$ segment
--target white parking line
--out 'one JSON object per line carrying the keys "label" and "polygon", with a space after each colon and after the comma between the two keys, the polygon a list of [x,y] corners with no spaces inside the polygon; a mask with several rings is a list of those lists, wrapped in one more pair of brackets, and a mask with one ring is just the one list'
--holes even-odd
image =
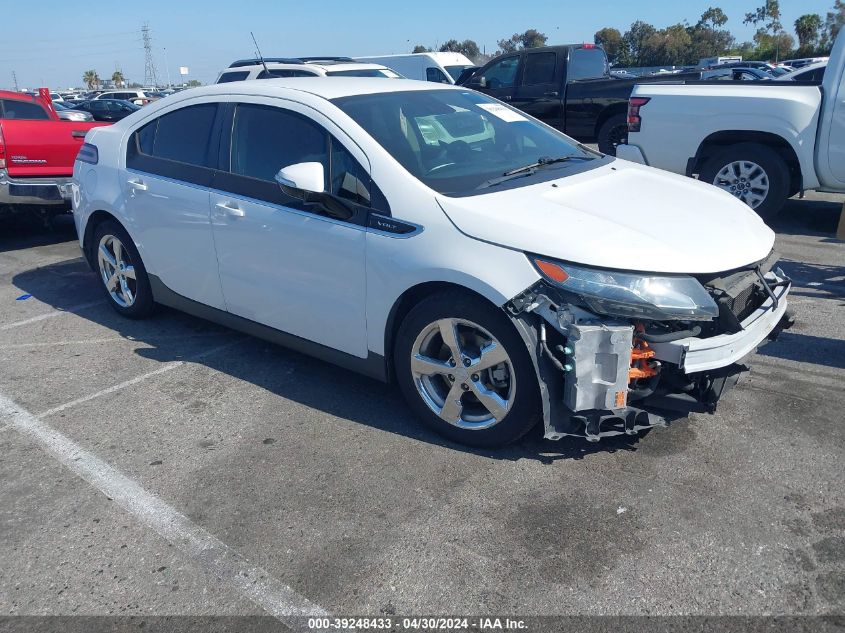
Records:
{"label": "white parking line", "polygon": [[66,309],[56,309],[50,312],[43,314],[24,320],[16,322],[0,325],[0,331],[4,331],[37,322],[43,320],[57,317],[65,314],[72,313],[98,305],[102,304],[106,300],[99,300],[92,302],[72,306]]}
{"label": "white parking line", "polygon": [[0,420],[40,444],[43,449],[66,467],[112,500],[220,580],[224,584],[240,593],[295,631],[309,630],[301,616],[323,616],[329,614],[323,608],[313,603],[229,547],[217,538],[113,467],[77,444],[4,396],[0,394]]}
{"label": "white parking line", "polygon": [[[91,345],[118,342],[124,342],[145,344],[158,343],[169,340],[180,340],[180,341],[203,338],[221,338],[226,335],[219,333],[209,333],[205,334],[191,334],[165,335],[149,337],[145,337],[142,339],[130,338],[121,336],[97,338],[36,342],[20,343],[5,345],[0,345],[0,351],[4,350],[36,348],[58,347],[78,345]],[[147,347],[142,349],[151,349]]]}
{"label": "white parking line", "polygon": [[179,367],[188,362],[199,360],[231,346],[243,340],[239,338],[223,345],[212,348],[201,353],[191,357],[188,361],[175,361],[165,364],[157,369],[99,391],[52,408],[42,412],[37,416],[40,418],[46,417],[65,410],[74,406],[123,389],[136,384],[154,376],[168,372]]}

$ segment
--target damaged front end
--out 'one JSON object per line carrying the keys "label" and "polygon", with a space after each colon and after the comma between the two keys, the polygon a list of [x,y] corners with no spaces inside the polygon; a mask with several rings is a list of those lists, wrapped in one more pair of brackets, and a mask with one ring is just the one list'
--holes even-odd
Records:
{"label": "damaged front end", "polygon": [[532,354],[541,385],[546,438],[556,440],[574,435],[592,441],[615,435],[634,434],[692,412],[714,412],[719,400],[748,368],[748,358],[762,345],[793,324],[786,300],[792,282],[774,265],[778,258],[774,252],[767,259],[746,268],[716,275],[664,276],[597,270],[537,258],[533,259],[543,279],[505,304]]}

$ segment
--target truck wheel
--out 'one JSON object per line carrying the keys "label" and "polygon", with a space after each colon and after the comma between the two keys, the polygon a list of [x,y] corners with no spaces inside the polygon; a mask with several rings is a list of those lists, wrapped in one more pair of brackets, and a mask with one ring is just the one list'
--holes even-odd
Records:
{"label": "truck wheel", "polygon": [[139,319],[147,316],[151,313],[154,306],[150,284],[144,265],[132,239],[121,225],[114,221],[108,220],[99,224],[94,231],[94,253],[101,282],[110,304],[120,314],[131,319]]}
{"label": "truck wheel", "polygon": [[622,113],[611,116],[608,120],[604,122],[599,130],[597,141],[599,149],[602,153],[615,156],[617,146],[627,142],[628,136],[627,115]]}
{"label": "truck wheel", "polygon": [[702,181],[714,184],[741,200],[754,210],[766,221],[774,219],[780,211],[789,195],[790,179],[789,169],[783,158],[773,149],[767,146],[753,143],[741,143],[723,149],[707,159],[701,168],[699,176]]}
{"label": "truck wheel", "polygon": [[538,380],[527,347],[505,313],[479,298],[460,291],[447,291],[424,299],[411,310],[400,326],[394,347],[394,365],[398,384],[409,406],[420,419],[436,432],[462,444],[480,447],[503,446],[519,439],[535,426],[541,416]]}

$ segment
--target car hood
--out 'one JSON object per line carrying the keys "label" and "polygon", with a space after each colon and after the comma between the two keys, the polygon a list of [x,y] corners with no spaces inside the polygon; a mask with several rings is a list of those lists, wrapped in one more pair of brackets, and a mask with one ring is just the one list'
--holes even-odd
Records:
{"label": "car hood", "polygon": [[597,267],[654,272],[699,274],[727,271],[764,259],[774,247],[774,234],[750,208],[726,192],[696,180],[618,159],[597,168],[539,184],[462,198],[438,196],[440,206],[454,225],[464,234],[484,241],[549,257]]}

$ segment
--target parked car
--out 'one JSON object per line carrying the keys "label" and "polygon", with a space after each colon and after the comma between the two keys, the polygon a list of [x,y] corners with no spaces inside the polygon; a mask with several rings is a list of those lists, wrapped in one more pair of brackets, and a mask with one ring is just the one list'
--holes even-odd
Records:
{"label": "parked car", "polygon": [[637,86],[631,98],[629,113],[629,145],[620,146],[619,155],[624,158],[682,174],[694,175],[733,194],[768,220],[776,215],[788,197],[805,190],[845,192],[845,47],[844,31],[836,40],[821,86],[785,81],[746,84]]}
{"label": "parked car", "polygon": [[406,78],[432,82],[454,84],[466,69],[475,67],[474,63],[463,54],[454,52],[429,52],[427,53],[418,53],[357,57],[358,61],[362,62],[382,64],[396,71]]}
{"label": "parked car", "polygon": [[47,89],[42,87],[36,97],[16,92],[0,91],[0,217],[31,211],[45,218],[67,211],[70,207],[71,190],[70,185],[74,159],[82,144],[85,135],[90,129],[103,124],[62,120],[56,112]]}
{"label": "parked car", "polygon": [[360,63],[346,57],[305,57],[303,58],[265,58],[262,63],[261,59],[247,59],[234,62],[218,76],[216,83],[224,83],[256,79],[325,76],[342,77],[400,78],[399,74],[383,65]]}
{"label": "parked car", "polygon": [[727,67],[723,68],[703,71],[701,74],[701,80],[738,81],[768,81],[774,78],[772,74],[760,68],[752,67]]}
{"label": "parked car", "polygon": [[577,436],[593,440],[663,424],[659,408],[710,411],[746,365],[748,354],[791,322],[786,309],[790,282],[775,265],[773,232],[746,206],[716,187],[600,154],[515,109],[482,94],[458,87],[407,80],[301,78],[198,88],[155,103],[108,128],[91,131],[74,167],[74,217],[82,249],[114,310],[127,317],[142,318],[159,302],[226,324],[382,380],[395,380],[420,419],[452,440],[490,447],[516,440],[542,419],[547,439]]}
{"label": "parked car", "polygon": [[[527,49],[499,56],[474,73],[464,85],[506,102],[579,140],[586,141],[597,140],[600,151],[613,155],[617,145],[627,139],[627,101],[635,84],[668,80],[665,76],[619,78],[609,75],[605,50],[590,44],[570,45]],[[694,73],[672,75],[672,82],[684,78],[700,78],[700,73]]]}
{"label": "parked car", "polygon": [[93,121],[94,119],[90,113],[83,110],[74,109],[74,105],[67,101],[62,102],[53,102],[54,109],[60,119],[68,121]]}
{"label": "parked car", "polygon": [[140,90],[111,90],[109,91],[101,91],[91,98],[98,100],[102,99],[125,100],[139,106],[145,106],[158,98],[148,92]]}
{"label": "parked car", "polygon": [[135,112],[142,107],[125,100],[109,99],[95,99],[77,104],[74,107],[89,113],[93,116],[94,120],[112,122],[118,121]]}
{"label": "parked car", "polygon": [[778,81],[790,81],[815,84],[822,84],[828,61],[824,61],[806,65],[789,73],[783,75],[777,78]]}
{"label": "parked car", "polygon": [[805,58],[785,60],[782,63],[796,69],[802,68],[808,65],[817,63],[822,62],[827,62],[829,59],[829,57],[814,57],[810,58]]}

